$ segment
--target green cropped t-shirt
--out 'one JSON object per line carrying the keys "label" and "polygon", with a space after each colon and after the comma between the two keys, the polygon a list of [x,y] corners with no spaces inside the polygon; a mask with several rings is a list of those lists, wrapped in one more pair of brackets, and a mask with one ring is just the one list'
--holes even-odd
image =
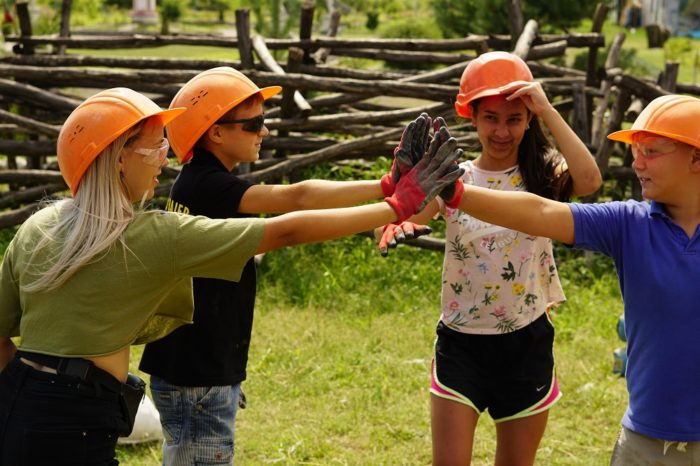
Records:
{"label": "green cropped t-shirt", "polygon": [[159,211],[139,212],[123,234],[125,247],[119,242],[80,270],[59,288],[47,292],[29,293],[21,291],[21,285],[33,282],[54,256],[60,244],[52,244],[36,255],[31,266],[27,263],[43,234],[58,220],[58,208],[54,205],[40,210],[24,223],[8,247],[0,271],[0,336],[10,337],[21,336],[20,349],[45,354],[74,357],[91,357],[111,354],[129,345],[146,343],[162,337],[181,325],[191,323],[193,312],[192,277],[218,278],[233,281],[239,280],[245,263],[255,254],[262,237],[264,221],[256,218],[218,220]]}

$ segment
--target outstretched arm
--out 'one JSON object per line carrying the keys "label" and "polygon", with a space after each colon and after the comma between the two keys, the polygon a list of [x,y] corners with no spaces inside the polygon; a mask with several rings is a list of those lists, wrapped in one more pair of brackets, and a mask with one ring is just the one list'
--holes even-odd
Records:
{"label": "outstretched arm", "polygon": [[574,240],[574,227],[573,214],[567,204],[547,199],[530,193],[518,191],[505,191],[493,190],[469,185],[465,185],[459,209],[481,220],[525,233],[529,235],[546,237],[563,242],[567,244],[572,244]]}
{"label": "outstretched arm", "polygon": [[379,225],[395,222],[398,218],[396,213],[388,203],[383,202],[374,204],[340,209],[331,209],[293,212],[272,218],[266,219],[263,237],[256,254],[291,245],[316,242],[333,239],[373,229]]}
{"label": "outstretched arm", "polygon": [[[392,195],[402,175],[409,172],[421,159],[425,152],[429,142],[429,131],[432,120],[425,112],[405,127],[400,141],[394,152],[394,162],[389,173],[380,180],[370,181],[346,181],[308,180],[290,185],[258,185],[250,187],[241,199],[238,211],[245,213],[282,213],[303,210],[322,209],[348,207],[363,202]],[[448,139],[448,135],[433,146],[436,150]]]}
{"label": "outstretched arm", "polygon": [[389,223],[404,221],[426,207],[440,191],[463,175],[463,169],[453,170],[453,162],[461,156],[462,152],[454,138],[450,138],[436,150],[427,150],[420,161],[407,173],[402,175],[391,196],[385,198],[385,202],[362,206],[314,211],[302,211],[290,213],[267,220],[261,243],[258,248],[257,253],[295,244],[323,241],[361,232]]}
{"label": "outstretched arm", "polygon": [[562,169],[568,169],[573,181],[573,195],[585,195],[590,194],[598,190],[602,183],[602,176],[594,158],[585,145],[548,100],[539,82],[516,81],[503,87],[504,92],[512,92],[506,100],[521,98],[530,111],[537,115],[550,130],[560,151],[564,157],[566,164]]}
{"label": "outstretched arm", "polygon": [[300,210],[325,209],[351,206],[374,199],[384,197],[379,180],[345,181],[338,181],[318,180],[314,179],[303,181],[289,185],[256,185],[251,187],[246,191],[239,204],[239,212],[246,213],[282,213]]}

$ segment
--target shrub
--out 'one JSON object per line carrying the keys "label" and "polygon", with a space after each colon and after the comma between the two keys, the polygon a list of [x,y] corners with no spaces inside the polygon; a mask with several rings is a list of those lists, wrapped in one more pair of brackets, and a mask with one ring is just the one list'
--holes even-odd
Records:
{"label": "shrub", "polygon": [[[378,29],[378,35],[383,38],[424,39],[437,39],[441,38],[441,34],[440,29],[432,18],[405,17],[384,23]],[[386,63],[390,68],[419,70],[432,69],[436,65],[429,63],[412,63],[386,60]]]}
{"label": "shrub", "polygon": [[[659,71],[651,64],[637,55],[637,50],[632,48],[622,48],[619,55],[618,66],[623,69],[625,73],[629,74],[636,77],[645,77],[657,75]],[[581,51],[574,56],[573,68],[585,71],[587,69],[588,51]],[[603,68],[607,57],[609,53],[609,45],[603,50],[599,49],[597,56],[597,68]]]}
{"label": "shrub", "polygon": [[664,49],[665,61],[668,62],[670,61],[683,63],[684,58],[692,57],[693,48],[691,39],[687,37],[672,37],[665,42],[663,47]]}
{"label": "shrub", "polygon": [[[470,33],[487,34],[509,33],[508,15],[509,11],[509,2],[505,0],[430,0],[430,5],[445,37],[463,37]],[[599,0],[583,0],[576,2],[568,0],[530,0],[523,3],[523,18],[536,18],[541,32],[548,32],[566,30],[579,24],[582,19],[591,17]]]}
{"label": "shrub", "polygon": [[365,26],[369,30],[371,31],[376,30],[379,24],[379,13],[375,11],[368,11],[366,15],[367,15],[367,18]]}

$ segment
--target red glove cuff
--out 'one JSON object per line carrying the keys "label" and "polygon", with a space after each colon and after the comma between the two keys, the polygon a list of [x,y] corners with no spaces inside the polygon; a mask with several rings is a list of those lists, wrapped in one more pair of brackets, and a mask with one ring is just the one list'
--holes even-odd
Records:
{"label": "red glove cuff", "polygon": [[384,174],[381,178],[380,182],[382,191],[385,197],[393,195],[395,188],[395,184],[393,181],[393,176],[390,174]]}
{"label": "red glove cuff", "polygon": [[452,198],[448,200],[444,199],[443,200],[446,206],[453,209],[457,209],[461,201],[464,191],[464,187],[462,179],[458,179],[455,183],[454,192]]}
{"label": "red glove cuff", "polygon": [[414,215],[425,198],[426,195],[418,184],[415,175],[415,170],[413,170],[402,177],[397,185],[393,195],[384,199],[394,210],[397,215],[397,220],[393,223],[399,223],[404,221]]}

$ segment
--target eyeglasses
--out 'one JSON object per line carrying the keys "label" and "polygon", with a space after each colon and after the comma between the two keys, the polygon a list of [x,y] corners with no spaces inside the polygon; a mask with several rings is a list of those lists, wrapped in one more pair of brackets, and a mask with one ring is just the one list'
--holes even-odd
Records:
{"label": "eyeglasses", "polygon": [[159,147],[155,148],[138,148],[133,151],[138,154],[143,155],[143,162],[148,165],[159,167],[163,166],[164,162],[166,161],[170,146],[168,139],[164,138],[163,139]]}
{"label": "eyeglasses", "polygon": [[263,113],[259,115],[251,118],[246,119],[232,120],[220,120],[215,123],[220,125],[227,124],[233,124],[242,123],[241,130],[248,132],[259,133],[264,126],[265,122],[265,117]]}
{"label": "eyeglasses", "polygon": [[631,147],[633,158],[637,159],[640,154],[644,156],[645,159],[650,160],[669,154],[680,148],[689,147],[688,145],[678,141],[664,137],[647,136],[647,137],[638,138],[632,143]]}

